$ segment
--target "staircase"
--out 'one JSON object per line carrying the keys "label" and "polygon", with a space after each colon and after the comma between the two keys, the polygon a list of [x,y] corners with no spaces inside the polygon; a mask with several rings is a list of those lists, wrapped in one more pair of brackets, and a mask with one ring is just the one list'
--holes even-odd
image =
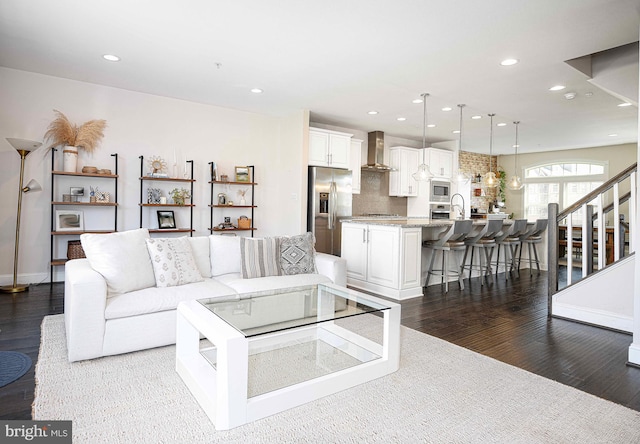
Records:
{"label": "staircase", "polygon": [[633,244],[637,196],[636,181],[637,163],[629,167],[560,213],[558,204],[552,202],[548,207],[548,264],[549,269],[548,306],[549,316],[565,318],[618,330],[633,332],[634,253]]}

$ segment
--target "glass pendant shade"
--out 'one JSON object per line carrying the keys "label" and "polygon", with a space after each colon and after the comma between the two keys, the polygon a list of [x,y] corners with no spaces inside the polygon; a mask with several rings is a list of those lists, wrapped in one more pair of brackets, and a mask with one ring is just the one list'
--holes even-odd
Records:
{"label": "glass pendant shade", "polygon": [[489,165],[489,172],[483,176],[483,184],[487,187],[492,188],[497,187],[499,183],[498,179],[496,175],[492,170],[491,166],[492,162],[492,155],[493,133],[493,118],[496,114],[489,114],[491,127],[490,134],[490,142]]}
{"label": "glass pendant shade", "polygon": [[520,122],[516,121],[514,123],[516,127],[516,133],[515,142],[514,149],[515,147],[514,166],[514,175],[510,179],[507,184],[507,188],[514,191],[517,191],[522,189],[524,185],[521,180],[521,179],[517,174],[517,164],[518,146],[519,148],[518,141],[518,126]]}
{"label": "glass pendant shade", "polygon": [[429,95],[428,93],[422,93],[421,96],[423,100],[423,142],[422,146],[423,150],[422,152],[423,158],[422,163],[419,165],[416,173],[412,174],[412,177],[417,181],[428,181],[434,177],[429,168],[424,158],[426,143],[427,116],[426,100]]}

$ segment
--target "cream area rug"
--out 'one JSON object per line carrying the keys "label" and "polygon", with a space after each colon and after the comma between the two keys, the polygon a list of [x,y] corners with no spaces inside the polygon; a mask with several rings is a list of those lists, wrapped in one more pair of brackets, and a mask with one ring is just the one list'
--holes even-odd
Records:
{"label": "cream area rug", "polygon": [[73,420],[73,443],[429,443],[640,443],[640,413],[424,334],[402,327],[401,365],[397,372],[377,380],[228,431],[218,432],[175,372],[174,346],[74,363],[67,363],[63,314],[44,318],[39,359],[36,368],[36,389],[32,417],[37,420]]}

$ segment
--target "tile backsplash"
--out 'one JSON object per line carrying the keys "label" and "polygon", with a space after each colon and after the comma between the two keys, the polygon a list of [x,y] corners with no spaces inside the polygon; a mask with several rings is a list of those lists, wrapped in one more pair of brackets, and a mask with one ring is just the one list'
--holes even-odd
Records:
{"label": "tile backsplash", "polygon": [[389,173],[374,172],[363,170],[361,173],[361,194],[353,194],[352,207],[352,214],[355,216],[366,214],[397,214],[403,217],[407,215],[407,197],[392,197],[388,195],[389,191]]}

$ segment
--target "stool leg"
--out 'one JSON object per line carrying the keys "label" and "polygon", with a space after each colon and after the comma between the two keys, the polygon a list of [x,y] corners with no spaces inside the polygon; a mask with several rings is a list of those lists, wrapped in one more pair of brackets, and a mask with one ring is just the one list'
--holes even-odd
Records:
{"label": "stool leg", "polygon": [[[508,254],[506,253],[510,252],[512,257],[512,251],[506,246],[508,245],[504,245],[504,264],[505,280],[508,281],[510,272],[507,265],[508,263]],[[498,249],[501,248],[499,244]],[[496,265],[499,266],[499,264]],[[497,277],[497,272],[496,275]]]}
{"label": "stool leg", "polygon": [[[498,273],[499,272],[500,256],[501,245],[499,244],[498,243],[497,249],[496,268],[496,278]],[[506,250],[505,252],[505,258],[506,256]]]}
{"label": "stool leg", "polygon": [[540,274],[540,262],[537,253],[537,249],[535,244],[532,244],[533,252],[534,250],[535,261],[537,268],[538,274]]}
{"label": "stool leg", "polygon": [[469,250],[470,247],[466,245],[465,249],[461,266],[460,267],[460,273],[462,276],[463,279],[463,275],[465,267],[467,257]]}
{"label": "stool leg", "polygon": [[457,254],[457,251],[453,250],[452,253],[454,257],[458,272],[458,280],[460,287],[461,290],[464,290],[464,285],[463,278],[462,269],[461,269],[464,264],[464,263],[460,265],[459,262],[459,254]]}
{"label": "stool leg", "polygon": [[427,276],[424,287],[428,287],[429,282],[430,278],[433,273],[432,273],[434,262],[437,250],[433,249],[432,250],[432,254],[429,267],[428,270]]}
{"label": "stool leg", "polygon": [[442,256],[441,267],[440,272],[441,270],[441,285],[447,282],[445,276],[445,261],[446,251],[444,250],[441,251]]}
{"label": "stool leg", "polygon": [[471,248],[471,252],[469,274],[469,278],[470,280],[472,276],[473,266],[473,262],[474,258],[475,248],[473,245]]}
{"label": "stool leg", "polygon": [[532,251],[531,253],[532,244],[529,242],[527,242],[528,248],[529,262],[530,276],[532,276]]}
{"label": "stool leg", "polygon": [[448,293],[448,253],[445,249],[442,253],[443,257],[443,268],[442,272],[445,285],[445,293]]}
{"label": "stool leg", "polygon": [[485,285],[484,284],[485,276],[486,272],[486,268],[483,264],[483,257],[481,249],[479,247],[478,252],[479,269],[481,281],[481,286]]}

